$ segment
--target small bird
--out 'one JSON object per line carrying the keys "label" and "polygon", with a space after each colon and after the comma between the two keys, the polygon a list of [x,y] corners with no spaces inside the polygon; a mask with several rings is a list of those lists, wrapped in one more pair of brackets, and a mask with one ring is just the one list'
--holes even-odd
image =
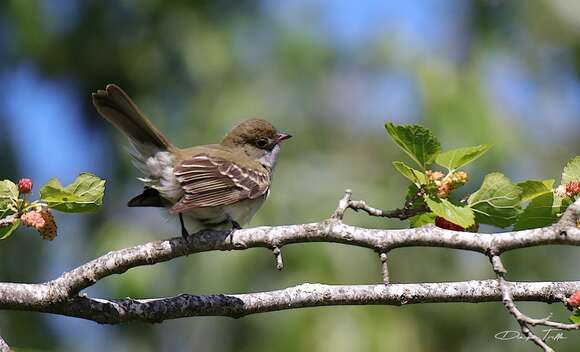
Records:
{"label": "small bird", "polygon": [[[249,222],[269,194],[274,170],[280,149],[281,142],[291,137],[290,134],[278,132],[272,124],[262,119],[251,119],[243,121],[232,129],[219,144],[202,145],[184,149],[175,146],[144,116],[126,93],[119,87],[111,83],[104,89],[92,94],[92,101],[98,113],[127,136],[132,146],[130,150],[134,165],[145,175],[140,179],[145,185],[144,192],[127,202],[129,207],[169,207],[169,213],[179,215],[182,236],[187,239],[189,234],[188,230],[217,229],[229,228],[236,229]],[[187,221],[187,229],[184,221],[184,217]]]}

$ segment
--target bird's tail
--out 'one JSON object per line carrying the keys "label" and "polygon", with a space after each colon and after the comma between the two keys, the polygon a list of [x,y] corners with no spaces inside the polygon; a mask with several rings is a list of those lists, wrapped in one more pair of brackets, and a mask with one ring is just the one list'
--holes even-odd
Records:
{"label": "bird's tail", "polygon": [[104,90],[100,90],[92,94],[92,101],[98,112],[113,125],[124,133],[130,140],[142,157],[152,156],[157,152],[172,149],[172,145],[162,133],[140,112],[138,108],[130,98],[121,88],[114,84],[108,84]]}

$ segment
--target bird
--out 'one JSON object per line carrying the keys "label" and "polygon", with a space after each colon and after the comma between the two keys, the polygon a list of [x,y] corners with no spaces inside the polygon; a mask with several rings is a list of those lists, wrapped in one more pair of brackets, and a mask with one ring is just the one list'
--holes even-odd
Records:
{"label": "bird", "polygon": [[280,132],[269,122],[263,119],[255,118],[244,120],[228,132],[219,144],[200,145],[182,149],[172,144],[139,109],[129,96],[116,84],[108,84],[104,90],[98,90],[92,94],[92,101],[98,113],[127,137],[130,143],[128,150],[134,164],[144,176],[138,179],[144,183],[144,191],[127,202],[129,207],[161,207],[168,208],[169,213],[179,215],[182,236],[186,239],[192,234],[205,229],[229,229],[233,231],[248,223],[256,213],[270,193],[273,175],[282,142],[292,137],[289,133]]}

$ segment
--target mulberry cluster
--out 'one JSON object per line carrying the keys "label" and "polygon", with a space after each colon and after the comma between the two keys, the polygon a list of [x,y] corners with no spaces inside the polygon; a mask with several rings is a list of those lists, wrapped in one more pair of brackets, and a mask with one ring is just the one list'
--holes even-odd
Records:
{"label": "mulberry cluster", "polygon": [[437,196],[440,198],[447,198],[452,191],[466,183],[468,179],[468,176],[466,172],[462,171],[455,172],[446,176],[440,171],[435,171],[429,170],[425,173],[429,179],[433,181],[437,188]]}
{"label": "mulberry cluster", "polygon": [[56,223],[52,214],[47,210],[43,210],[39,211],[30,211],[23,214],[20,218],[21,221],[24,225],[35,228],[41,235],[42,239],[47,240],[53,240],[57,235],[57,228]]}
{"label": "mulberry cluster", "polygon": [[566,184],[566,193],[569,197],[573,197],[579,194],[580,192],[580,181],[573,181]]}
{"label": "mulberry cluster", "polygon": [[23,178],[19,180],[18,185],[19,193],[22,194],[28,194],[32,192],[33,185],[31,179],[27,178]]}
{"label": "mulberry cluster", "polygon": [[561,185],[560,186],[556,188],[555,192],[558,196],[563,197],[568,197],[572,198],[580,194],[580,181],[572,181],[568,183]]}
{"label": "mulberry cluster", "polygon": [[442,172],[438,171],[427,170],[426,173],[426,174],[429,179],[434,181],[442,179],[445,175]]}
{"label": "mulberry cluster", "polygon": [[580,291],[575,291],[568,299],[568,305],[574,308],[576,308],[580,307]]}

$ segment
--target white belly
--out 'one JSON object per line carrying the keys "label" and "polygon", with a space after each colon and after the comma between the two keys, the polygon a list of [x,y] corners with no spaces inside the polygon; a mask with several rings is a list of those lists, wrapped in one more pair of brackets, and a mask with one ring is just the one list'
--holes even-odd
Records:
{"label": "white belly", "polygon": [[234,204],[218,207],[206,207],[193,209],[183,214],[187,229],[191,233],[204,229],[210,228],[215,229],[231,229],[232,225],[230,219],[236,221],[241,227],[250,222],[253,217],[265,200],[266,196],[255,199],[250,199],[238,202]]}

